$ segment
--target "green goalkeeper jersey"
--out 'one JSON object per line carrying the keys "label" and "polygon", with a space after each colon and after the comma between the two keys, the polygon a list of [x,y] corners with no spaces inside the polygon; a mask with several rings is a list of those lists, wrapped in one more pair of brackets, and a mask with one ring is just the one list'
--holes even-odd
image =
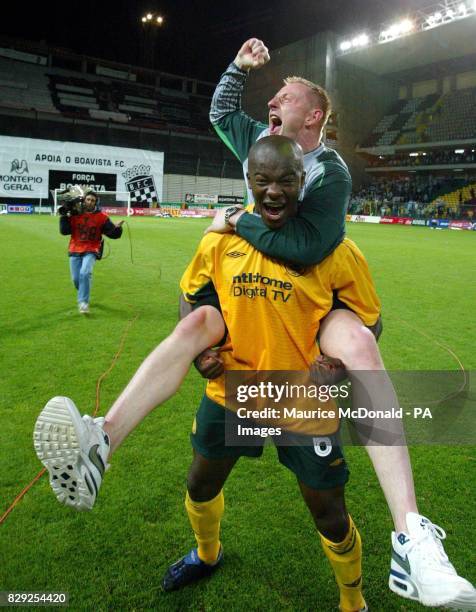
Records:
{"label": "green goalkeeper jersey", "polygon": [[[270,230],[258,215],[243,214],[237,223],[236,232],[256,248],[268,256],[303,266],[319,263],[335,249],[345,236],[345,217],[351,192],[351,178],[346,164],[335,151],[322,144],[304,155],[304,166],[306,173],[305,184],[301,195],[298,215],[290,220],[279,230]],[[232,63],[222,76],[213,96],[210,112],[210,119],[218,135],[242,163],[246,181],[248,151],[258,139],[269,135],[268,126],[252,119],[241,110],[241,96],[248,73]],[[247,199],[252,202],[250,191]]]}

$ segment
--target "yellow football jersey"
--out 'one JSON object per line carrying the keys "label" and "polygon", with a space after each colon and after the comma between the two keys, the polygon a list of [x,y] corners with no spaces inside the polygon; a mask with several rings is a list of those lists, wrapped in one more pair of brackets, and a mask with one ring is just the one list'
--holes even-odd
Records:
{"label": "yellow football jersey", "polygon": [[[353,241],[346,239],[320,264],[299,271],[265,256],[236,234],[222,234],[210,233],[203,238],[193,259],[182,277],[181,288],[187,301],[194,303],[213,286],[218,295],[230,341],[222,350],[225,370],[306,370],[319,353],[316,340],[320,322],[331,309],[333,301],[333,292],[360,317],[366,325],[375,325],[380,313],[380,303],[365,259]],[[215,402],[225,406],[224,376],[208,382],[207,395]]]}

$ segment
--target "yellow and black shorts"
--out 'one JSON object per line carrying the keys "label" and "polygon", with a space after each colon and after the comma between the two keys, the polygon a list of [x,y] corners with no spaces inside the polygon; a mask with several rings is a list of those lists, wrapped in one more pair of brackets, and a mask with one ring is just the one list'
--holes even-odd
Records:
{"label": "yellow and black shorts", "polygon": [[[279,439],[270,436],[275,444],[280,463],[294,473],[299,480],[309,487],[317,490],[330,489],[345,485],[349,477],[349,471],[343,453],[334,436],[314,437],[283,432]],[[230,446],[226,444],[226,431],[228,427],[236,429],[237,425],[243,421],[232,412],[227,410],[204,395],[196,415],[191,435],[191,442],[194,449],[208,459],[222,459],[228,457],[249,457],[256,458],[261,456],[266,438],[259,436],[243,436],[243,445]]]}

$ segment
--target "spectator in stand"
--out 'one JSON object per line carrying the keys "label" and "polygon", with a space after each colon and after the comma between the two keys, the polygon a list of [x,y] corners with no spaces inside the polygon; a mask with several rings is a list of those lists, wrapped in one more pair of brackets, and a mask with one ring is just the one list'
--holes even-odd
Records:
{"label": "spectator in stand", "polygon": [[369,165],[374,167],[399,166],[403,167],[408,166],[435,165],[442,165],[468,163],[474,163],[476,159],[474,151],[469,149],[465,150],[464,153],[456,153],[452,150],[445,150],[420,152],[419,154],[410,156],[408,153],[399,153],[392,156],[386,156],[380,155],[370,160]]}

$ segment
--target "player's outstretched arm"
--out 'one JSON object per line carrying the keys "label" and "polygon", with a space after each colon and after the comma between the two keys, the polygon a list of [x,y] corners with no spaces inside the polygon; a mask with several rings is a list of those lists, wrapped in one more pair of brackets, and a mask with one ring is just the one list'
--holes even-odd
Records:
{"label": "player's outstretched arm", "polygon": [[254,120],[242,111],[241,98],[249,70],[261,68],[269,61],[269,54],[264,42],[252,37],[243,44],[234,60],[222,75],[213,95],[209,116],[211,122],[218,135],[238,159],[242,162],[247,158],[249,149],[261,133],[266,129],[267,125]]}

